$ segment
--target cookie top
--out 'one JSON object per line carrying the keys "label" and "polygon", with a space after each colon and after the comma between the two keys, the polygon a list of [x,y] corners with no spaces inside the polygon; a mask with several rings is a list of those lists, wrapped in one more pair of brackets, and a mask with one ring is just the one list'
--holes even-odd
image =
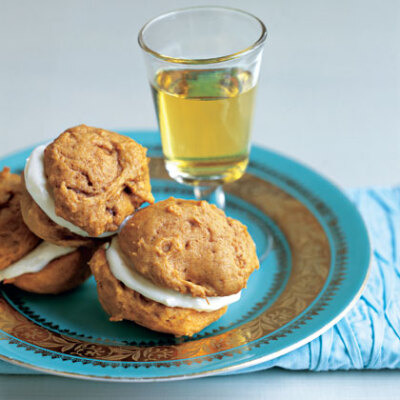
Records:
{"label": "cookie top", "polygon": [[204,201],[193,201],[170,198],[140,210],[126,222],[118,237],[120,247],[133,268],[155,284],[197,297],[214,296],[227,296],[238,292],[245,287],[248,277],[259,265],[254,244],[245,226],[238,221],[226,216],[223,211]]}
{"label": "cookie top", "polygon": [[0,173],[0,269],[6,268],[23,257],[39,244],[40,239],[31,232],[23,221],[20,208],[21,188],[21,176],[10,173],[10,168],[5,168]]}
{"label": "cookie top", "polygon": [[135,211],[142,203],[154,201],[151,191],[146,153],[146,149],[133,140],[125,136],[98,128],[81,125],[67,130],[45,148],[44,155],[44,166],[48,184],[54,198],[56,214],[87,232],[91,236],[98,236],[102,233],[116,231],[124,219]]}

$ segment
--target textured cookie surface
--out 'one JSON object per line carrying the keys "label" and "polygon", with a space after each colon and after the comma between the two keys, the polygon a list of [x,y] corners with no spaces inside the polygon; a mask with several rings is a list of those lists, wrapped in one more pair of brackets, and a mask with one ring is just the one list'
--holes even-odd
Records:
{"label": "textured cookie surface", "polygon": [[170,198],[140,210],[128,220],[119,235],[119,245],[131,263],[133,268],[157,285],[173,289],[182,293],[189,293],[195,297],[216,296],[227,296],[238,292],[244,287],[251,272],[259,266],[254,244],[245,226],[238,221],[225,216],[224,212],[204,201],[193,201]]}
{"label": "textured cookie surface", "polygon": [[54,197],[56,214],[74,224],[87,232],[92,236],[97,236],[107,231],[115,231],[126,217],[134,212],[142,203],[154,201],[151,191],[146,154],[146,149],[132,139],[116,133],[97,128],[80,125],[66,131],[46,147],[44,155],[44,166],[48,183]]}
{"label": "textured cookie surface", "polygon": [[94,250],[87,248],[80,248],[73,252],[60,257],[50,262],[45,268],[38,272],[34,273],[27,273],[15,278],[3,281],[6,284],[12,284],[23,290],[40,294],[57,294],[65,292],[75,288],[82,284],[90,275],[90,269],[88,263]]}
{"label": "textured cookie surface", "polygon": [[88,246],[93,244],[94,239],[80,236],[57,224],[50,219],[35,202],[26,189],[24,179],[22,179],[21,190],[22,190],[21,201],[21,211],[24,221],[31,231],[33,232],[42,239],[59,246],[71,247]]}
{"label": "textured cookie surface", "polygon": [[0,173],[0,269],[4,269],[21,258],[28,253],[39,244],[40,239],[31,232],[23,221],[20,209],[21,187],[21,177],[15,174],[11,174],[8,168],[4,168]]}
{"label": "textured cookie surface", "polygon": [[168,307],[153,301],[132,290],[121,283],[112,275],[107,262],[104,249],[98,249],[89,263],[93,274],[97,282],[97,288],[99,300],[105,311],[109,314],[112,321],[131,320],[138,324],[153,330],[178,336],[191,336],[198,332],[222,316],[226,311],[227,307],[211,312],[199,312],[194,310],[175,307],[176,308]]}

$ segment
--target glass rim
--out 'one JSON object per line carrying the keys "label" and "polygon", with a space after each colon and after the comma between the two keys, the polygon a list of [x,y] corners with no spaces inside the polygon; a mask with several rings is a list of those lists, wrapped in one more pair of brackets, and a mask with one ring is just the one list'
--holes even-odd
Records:
{"label": "glass rim", "polygon": [[[259,47],[265,42],[267,35],[267,29],[262,20],[250,13],[236,8],[220,6],[195,6],[193,7],[188,7],[176,9],[159,15],[146,22],[139,32],[138,39],[139,46],[146,52],[158,58],[167,62],[181,64],[207,64],[220,63],[238,58],[245,54],[250,52]],[[231,11],[251,17],[258,22],[261,28],[261,33],[257,40],[247,47],[239,51],[218,57],[193,59],[172,57],[158,52],[148,47],[143,38],[143,34],[146,29],[151,24],[166,17],[185,11],[196,10],[203,10],[205,9],[213,10],[211,9]]]}

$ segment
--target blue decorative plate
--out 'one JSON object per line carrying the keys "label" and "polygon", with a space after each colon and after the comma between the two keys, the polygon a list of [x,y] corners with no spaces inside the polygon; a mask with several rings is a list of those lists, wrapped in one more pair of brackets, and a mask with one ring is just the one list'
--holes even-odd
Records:
{"label": "blue decorative plate", "polygon": [[[101,380],[130,381],[146,381],[180,379],[210,375],[251,366],[284,354],[306,343],[321,334],[341,318],[361,294],[368,272],[370,260],[370,248],[367,233],[361,218],[352,204],[338,189],[314,172],[280,155],[258,147],[253,147],[249,167],[244,177],[239,181],[226,186],[228,214],[244,222],[256,243],[260,257],[269,244],[269,237],[273,238],[273,247],[266,259],[262,261],[260,269],[252,274],[239,302],[231,305],[224,316],[192,338],[177,339],[171,336],[150,331],[131,322],[111,323],[97,300],[95,283],[92,278],[75,291],[60,296],[43,296],[26,293],[10,286],[0,286],[0,358],[13,363],[53,374]],[[186,198],[192,198],[192,190],[169,180],[164,168],[158,133],[133,132],[128,134],[149,149],[153,192],[157,200],[172,196]],[[0,167],[9,166],[15,172],[21,171],[31,148],[0,160]]]}

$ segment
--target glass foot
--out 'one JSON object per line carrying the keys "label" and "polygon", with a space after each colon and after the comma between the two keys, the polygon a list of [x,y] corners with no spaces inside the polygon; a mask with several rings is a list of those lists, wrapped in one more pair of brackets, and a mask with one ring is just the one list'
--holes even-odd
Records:
{"label": "glass foot", "polygon": [[215,204],[219,208],[224,210],[226,205],[225,193],[222,186],[206,187],[198,186],[194,186],[194,193],[196,200],[205,200],[212,204]]}

